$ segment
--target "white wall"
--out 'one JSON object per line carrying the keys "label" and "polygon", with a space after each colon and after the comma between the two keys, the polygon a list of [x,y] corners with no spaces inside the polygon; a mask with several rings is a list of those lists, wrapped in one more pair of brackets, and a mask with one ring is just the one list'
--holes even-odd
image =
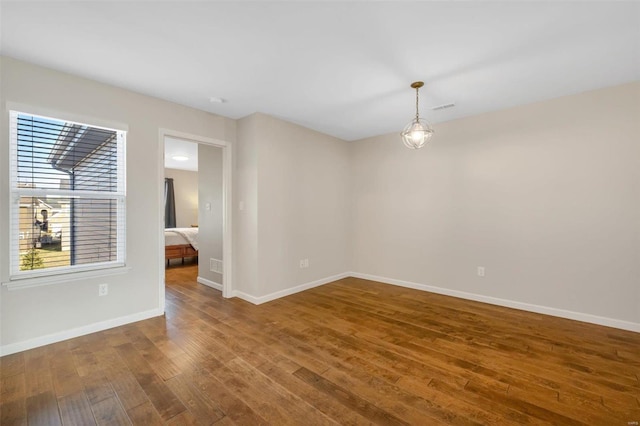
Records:
{"label": "white wall", "polygon": [[[90,330],[94,327],[117,324],[121,320],[160,314],[159,307],[159,285],[163,259],[159,257],[162,200],[159,194],[159,183],[163,173],[159,148],[159,129],[164,128],[195,135],[234,142],[235,138],[235,121],[186,107],[11,59],[2,56],[0,64],[0,105],[2,112],[0,139],[0,247],[0,281],[5,282],[9,280],[9,206],[5,201],[9,196],[9,164],[8,103],[24,105],[25,111],[74,119],[92,124],[121,123],[128,126],[127,147],[127,264],[131,269],[124,275],[79,280],[46,286],[9,291],[5,285],[0,290],[0,344],[5,352]],[[98,297],[99,283],[109,283],[109,296]]]}
{"label": "white wall", "polygon": [[[381,136],[352,143],[353,239],[353,270],[361,273],[491,297],[640,324],[640,83],[633,83],[440,124],[435,127],[436,134],[428,146],[418,152],[404,148],[397,134]],[[483,279],[476,275],[477,265],[487,268]]]}
{"label": "white wall", "polygon": [[180,228],[187,228],[198,223],[198,172],[193,171],[165,168],[164,175],[167,178],[173,178],[174,182],[174,192],[176,208],[176,226]]}
{"label": "white wall", "polygon": [[[238,246],[238,250],[256,251],[256,258],[247,258],[248,264],[237,264],[237,270],[250,270],[244,280],[238,279],[239,289],[259,298],[349,271],[349,166],[348,143],[332,137],[262,114],[256,114],[238,122],[238,170],[244,170],[246,185],[240,184],[237,201],[244,201],[244,210],[239,212],[240,220],[252,229]],[[309,268],[299,268],[299,259],[309,259]]]}
{"label": "white wall", "polygon": [[[222,148],[200,144],[198,146],[199,212],[200,218],[198,240],[199,252],[198,277],[222,285],[222,274],[210,270],[210,259],[223,260],[223,191]],[[208,204],[210,208],[206,209]]]}

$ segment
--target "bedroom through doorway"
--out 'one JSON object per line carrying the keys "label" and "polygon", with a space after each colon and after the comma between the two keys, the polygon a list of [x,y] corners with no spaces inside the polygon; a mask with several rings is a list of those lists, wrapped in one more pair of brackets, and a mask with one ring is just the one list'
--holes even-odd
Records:
{"label": "bedroom through doorway", "polygon": [[164,225],[165,281],[167,281],[167,273],[192,283],[197,282],[222,291],[223,281],[223,148],[174,137],[164,136]]}

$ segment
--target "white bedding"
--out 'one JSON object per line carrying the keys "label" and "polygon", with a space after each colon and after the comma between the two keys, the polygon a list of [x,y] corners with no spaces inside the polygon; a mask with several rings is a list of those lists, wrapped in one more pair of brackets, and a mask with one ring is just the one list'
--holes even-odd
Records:
{"label": "white bedding", "polygon": [[165,246],[176,245],[191,244],[195,250],[198,250],[198,228],[166,228],[165,231]]}

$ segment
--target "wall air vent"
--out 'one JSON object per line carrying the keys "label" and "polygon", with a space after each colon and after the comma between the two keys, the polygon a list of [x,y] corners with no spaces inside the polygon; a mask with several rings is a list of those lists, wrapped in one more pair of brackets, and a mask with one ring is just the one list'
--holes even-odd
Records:
{"label": "wall air vent", "polygon": [[443,104],[438,106],[432,107],[433,112],[434,111],[437,111],[451,108],[455,106],[455,103],[450,103],[446,104]]}
{"label": "wall air vent", "polygon": [[223,261],[218,259],[210,258],[210,271],[222,274],[223,272]]}

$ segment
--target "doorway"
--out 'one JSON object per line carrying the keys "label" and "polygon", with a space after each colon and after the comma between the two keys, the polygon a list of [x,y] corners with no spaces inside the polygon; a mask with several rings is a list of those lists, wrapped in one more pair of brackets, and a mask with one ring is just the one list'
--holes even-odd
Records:
{"label": "doorway", "polygon": [[[162,174],[160,188],[163,201],[168,186],[173,186],[175,214],[165,213],[165,208],[161,209],[162,236],[160,240],[168,245],[160,247],[162,262],[160,293],[160,304],[164,311],[165,303],[165,266],[197,260],[197,282],[221,291],[223,297],[232,297],[231,264],[231,145],[226,142],[162,129],[160,133]],[[172,180],[166,183],[165,178]]]}

